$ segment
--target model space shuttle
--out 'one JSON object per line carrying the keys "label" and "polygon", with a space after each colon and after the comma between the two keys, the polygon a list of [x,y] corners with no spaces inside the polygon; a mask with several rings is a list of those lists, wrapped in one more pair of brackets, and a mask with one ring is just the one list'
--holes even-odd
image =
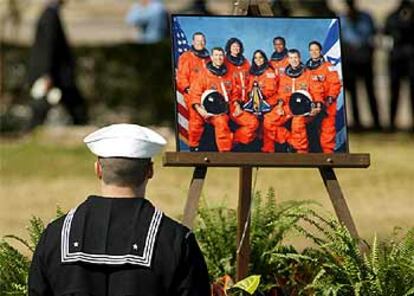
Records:
{"label": "model space shuttle", "polygon": [[265,100],[257,81],[256,80],[253,84],[252,90],[251,91],[248,95],[249,100],[243,105],[243,109],[248,112],[252,113],[258,116],[260,116],[270,111],[271,111],[271,107]]}

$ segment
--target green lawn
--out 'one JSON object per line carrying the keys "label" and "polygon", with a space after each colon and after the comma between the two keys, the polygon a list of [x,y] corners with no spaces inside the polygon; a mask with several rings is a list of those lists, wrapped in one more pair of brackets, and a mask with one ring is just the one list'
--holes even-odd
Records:
{"label": "green lawn", "polygon": [[[53,217],[57,204],[66,210],[82,201],[89,193],[98,193],[98,186],[93,171],[94,157],[80,141],[92,128],[68,128],[52,129],[37,130],[33,135],[17,139],[1,139],[1,148],[0,193],[2,200],[0,211],[0,235],[11,233],[25,235],[24,227],[31,215],[41,216],[46,222]],[[371,154],[371,167],[367,169],[340,169],[336,171],[360,234],[370,241],[374,233],[383,236],[390,234],[394,226],[414,227],[414,204],[413,200],[414,180],[414,137],[404,134],[350,134],[350,152]],[[258,169],[256,190],[266,191],[270,187],[274,187],[279,201],[311,199],[318,201],[329,210],[333,211],[329,199],[319,175],[317,169]],[[168,214],[179,219],[185,202],[186,194],[192,172],[191,168],[163,168],[160,156],[155,161],[156,176],[149,184],[147,195],[155,204]],[[209,169],[203,193],[204,201],[209,205],[224,204],[230,207],[237,207],[238,169]],[[175,145],[170,135],[170,143],[167,150],[172,151]]]}

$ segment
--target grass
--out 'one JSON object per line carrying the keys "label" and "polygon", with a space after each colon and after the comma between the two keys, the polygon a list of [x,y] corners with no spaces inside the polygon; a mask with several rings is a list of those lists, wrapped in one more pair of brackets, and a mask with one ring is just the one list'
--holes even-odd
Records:
{"label": "grass", "polygon": [[[67,210],[79,203],[89,194],[98,193],[98,186],[93,171],[94,157],[80,141],[92,129],[88,128],[50,128],[37,131],[33,134],[19,139],[2,139],[0,145],[1,158],[0,173],[0,195],[2,199],[0,209],[0,236],[12,233],[25,237],[25,225],[32,215],[38,216],[46,221],[54,216],[57,205]],[[379,237],[388,236],[396,225],[405,228],[414,226],[413,182],[414,170],[414,137],[404,134],[350,134],[350,152],[371,153],[371,167],[367,169],[340,169],[336,171],[359,232],[364,238],[371,239],[375,232]],[[259,169],[257,173],[257,182],[256,189],[265,192],[272,185],[275,189],[277,198],[281,201],[311,199],[317,201],[329,210],[333,210],[317,169]],[[160,156],[155,161],[155,177],[149,184],[147,195],[149,199],[166,213],[176,219],[180,219],[192,173],[192,168],[163,168]],[[208,171],[203,194],[205,201],[208,205],[224,204],[233,208],[237,207],[238,185],[238,169],[213,168]],[[175,147],[172,139],[169,135],[170,143],[167,149],[172,151]]]}

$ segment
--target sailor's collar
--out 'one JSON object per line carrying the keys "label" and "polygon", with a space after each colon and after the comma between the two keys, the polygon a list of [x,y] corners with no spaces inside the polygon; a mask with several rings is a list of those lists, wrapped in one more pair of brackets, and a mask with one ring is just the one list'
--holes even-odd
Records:
{"label": "sailor's collar", "polygon": [[[65,218],[61,232],[61,262],[66,263],[81,262],[93,264],[114,265],[132,264],[150,268],[154,251],[154,248],[163,214],[161,211],[153,207],[148,201],[144,200],[142,210],[139,215],[139,218],[135,217],[136,226],[140,226],[138,231],[134,230],[131,236],[130,241],[126,242],[126,248],[122,253],[112,254],[108,254],[104,248],[100,248],[100,244],[87,248],[83,246],[85,231],[85,222],[88,208],[87,205],[89,201],[94,199],[94,196],[87,201],[79,206],[69,211]],[[150,206],[145,206],[146,201]],[[111,216],[109,211],[108,216]],[[100,199],[105,200],[105,198]]]}

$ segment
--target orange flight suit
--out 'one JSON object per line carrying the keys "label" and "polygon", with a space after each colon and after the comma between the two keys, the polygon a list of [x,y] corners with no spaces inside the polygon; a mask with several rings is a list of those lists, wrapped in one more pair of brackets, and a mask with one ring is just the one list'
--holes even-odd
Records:
{"label": "orange flight suit", "polygon": [[190,50],[181,54],[179,58],[176,76],[176,83],[178,91],[184,94],[184,98],[188,108],[189,108],[189,104],[190,98],[189,91],[193,82],[197,77],[205,69],[206,65],[210,60],[210,57],[205,58],[201,58],[196,55]]}
{"label": "orange flight suit", "polygon": [[[312,83],[311,74],[308,70],[304,69],[303,73],[299,76],[295,78],[289,76],[286,71],[284,75],[280,76],[280,81],[278,91],[278,97],[284,101],[284,106],[289,106],[290,95],[294,92],[300,90],[304,90],[309,92],[314,102],[323,102],[323,87],[319,84]],[[301,116],[293,116],[289,141],[288,141],[298,153],[307,153],[309,148],[307,136],[306,125],[312,118]],[[292,112],[287,107],[289,114]]]}
{"label": "orange flight suit", "polygon": [[[190,102],[191,108],[189,109],[190,113],[189,128],[189,143],[190,147],[198,147],[204,129],[206,120],[193,108],[195,104],[201,104],[201,95],[207,90],[215,89],[230,103],[238,96],[238,90],[235,86],[235,81],[228,71],[222,76],[214,74],[206,68],[197,79],[192,83],[190,95]],[[218,114],[207,119],[207,122],[213,125],[215,132],[215,138],[217,147],[220,152],[231,151],[233,140],[233,135],[229,127],[229,116],[226,114]]]}
{"label": "orange flight suit", "polygon": [[236,65],[232,63],[226,58],[225,60],[225,64],[227,68],[228,73],[236,80],[237,87],[239,87],[241,96],[240,99],[243,100],[247,97],[246,94],[250,65],[249,60],[245,59],[242,65]]}
{"label": "orange flight suit", "polygon": [[237,89],[237,95],[231,99],[230,108],[230,118],[240,127],[235,131],[233,140],[235,144],[236,143],[248,144],[254,140],[256,136],[256,131],[259,126],[259,122],[257,118],[252,114],[243,110],[238,116],[234,116],[235,106],[235,102],[238,102],[241,106],[247,97],[247,93],[248,75],[250,67],[250,64],[246,58],[242,65],[236,65],[232,63],[226,58],[225,62],[228,72],[233,78],[235,82],[235,86]]}
{"label": "orange flight suit", "polygon": [[[276,114],[273,110],[265,114],[264,113],[263,126],[263,141],[262,152],[274,152],[274,142],[282,143],[286,142],[289,132],[283,125],[287,120],[286,116],[281,116]],[[277,102],[278,97],[277,94],[279,78],[272,67],[268,67],[261,75],[257,76],[258,75],[249,74],[248,89],[248,93],[252,92],[254,82],[257,82],[266,102],[273,107]]]}
{"label": "orange flight suit", "polygon": [[285,72],[286,67],[289,65],[288,58],[287,54],[283,59],[279,60],[270,60],[270,63],[271,65],[274,69],[277,75],[283,75]]}
{"label": "orange flight suit", "polygon": [[[311,74],[312,83],[316,84],[320,84],[323,88],[323,97],[325,101],[327,116],[322,120],[320,128],[320,141],[321,147],[324,153],[334,153],[336,134],[336,129],[335,125],[336,119],[336,109],[337,105],[336,100],[341,90],[341,83],[339,76],[337,72],[333,67],[330,62],[326,61],[317,68],[315,69],[307,69]],[[332,98],[332,102],[328,102],[328,97]]]}

